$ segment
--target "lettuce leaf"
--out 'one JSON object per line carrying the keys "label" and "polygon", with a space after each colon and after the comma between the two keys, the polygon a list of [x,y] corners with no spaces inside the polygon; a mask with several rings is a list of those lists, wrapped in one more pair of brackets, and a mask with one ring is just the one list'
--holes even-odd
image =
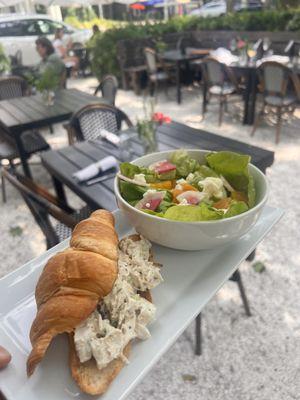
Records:
{"label": "lettuce leaf", "polygon": [[248,194],[248,202],[249,208],[250,208],[254,207],[256,198],[255,184],[253,176],[250,174],[249,175]]}
{"label": "lettuce leaf", "polygon": [[219,175],[211,168],[205,165],[200,165],[197,167],[197,171],[195,173],[201,174],[203,177],[204,180],[207,177],[219,177]]}
{"label": "lettuce leaf", "polygon": [[221,219],[223,215],[223,211],[216,210],[204,203],[200,203],[202,204],[196,206],[192,205],[181,206],[179,205],[168,208],[165,214],[165,218],[172,220],[179,221],[191,222],[200,221],[205,221]]}
{"label": "lettuce leaf", "polygon": [[142,211],[147,214],[154,215],[159,217],[164,218],[164,213],[162,212],[157,212],[155,211],[142,209],[141,211]]}
{"label": "lettuce leaf", "polygon": [[139,174],[140,172],[140,168],[137,166],[128,162],[124,162],[120,164],[120,168],[121,174],[127,177],[133,179],[135,174]]}
{"label": "lettuce leaf", "polygon": [[125,200],[131,204],[131,202],[139,200],[143,198],[143,194],[149,189],[146,187],[141,186],[128,182],[124,181],[120,181],[120,191],[122,196]]}
{"label": "lettuce leaf", "polygon": [[232,201],[230,206],[226,213],[225,212],[224,218],[229,218],[240,214],[246,212],[249,208],[247,204],[245,202],[241,201]]}
{"label": "lettuce leaf", "polygon": [[120,164],[120,168],[121,174],[131,179],[133,179],[135,174],[144,174],[145,176],[146,182],[149,183],[155,182],[158,178],[156,173],[145,167],[140,167],[136,165],[126,162],[124,162]]}
{"label": "lettuce leaf", "polygon": [[249,164],[251,160],[250,156],[227,151],[221,151],[217,153],[211,153],[206,156],[207,164],[212,168],[219,174],[224,176],[225,178],[231,185],[235,190],[243,192],[247,195],[248,199],[248,204],[251,209],[255,204],[256,193],[255,192],[255,184],[254,180],[252,176],[249,172]]}
{"label": "lettuce leaf", "polygon": [[247,155],[241,155],[237,153],[226,151],[219,151],[221,152],[207,154],[206,159],[208,164],[216,173],[225,177],[235,190],[245,192],[247,193],[248,189],[249,179],[249,168],[248,168],[251,157]]}
{"label": "lettuce leaf", "polygon": [[177,168],[176,171],[176,176],[179,178],[184,178],[190,173],[194,172],[197,168],[199,165],[198,161],[194,159],[189,156],[186,150],[176,150],[171,156],[170,161],[174,164],[175,164]]}

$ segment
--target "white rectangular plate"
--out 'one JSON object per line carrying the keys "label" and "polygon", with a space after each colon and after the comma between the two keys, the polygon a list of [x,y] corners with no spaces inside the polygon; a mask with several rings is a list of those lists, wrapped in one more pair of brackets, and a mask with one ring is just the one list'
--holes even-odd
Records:
{"label": "white rectangular plate", "polygon": [[[173,250],[154,245],[155,259],[163,264],[162,272],[165,282],[153,291],[154,302],[157,307],[157,319],[150,328],[153,337],[146,341],[137,341],[133,344],[129,365],[125,366],[101,400],[123,400],[174,342],[239,265],[253,250],[283,214],[282,210],[266,206],[259,220],[248,234],[231,244],[212,250],[190,252]],[[82,394],[71,378],[68,365],[68,346],[66,338],[62,335],[53,341],[44,359],[30,379],[26,378],[26,359],[31,347],[28,337],[30,327],[36,311],[34,293],[37,280],[46,262],[50,256],[63,249],[69,244],[65,241],[0,280],[0,344],[8,349],[13,356],[12,361],[7,368],[0,372],[0,388],[8,400],[42,400],[91,399],[90,396]],[[115,211],[116,227],[120,238],[131,233],[132,229],[120,211]]]}

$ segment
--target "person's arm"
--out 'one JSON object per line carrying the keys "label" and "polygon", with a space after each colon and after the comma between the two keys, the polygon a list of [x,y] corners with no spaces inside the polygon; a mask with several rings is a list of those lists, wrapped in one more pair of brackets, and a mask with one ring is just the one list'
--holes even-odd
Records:
{"label": "person's arm", "polygon": [[61,44],[62,45],[57,46],[57,49],[59,53],[62,57],[63,59],[66,55],[67,57],[67,48],[65,47]]}

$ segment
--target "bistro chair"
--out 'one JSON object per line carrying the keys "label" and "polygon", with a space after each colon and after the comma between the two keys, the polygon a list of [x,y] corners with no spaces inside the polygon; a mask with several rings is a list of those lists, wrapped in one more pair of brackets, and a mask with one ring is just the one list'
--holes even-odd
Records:
{"label": "bistro chair", "polygon": [[148,47],[144,49],[144,53],[146,64],[148,76],[148,85],[150,94],[152,97],[154,93],[157,93],[158,85],[162,82],[164,89],[165,93],[167,96],[168,82],[171,77],[169,72],[165,65],[160,61],[161,68],[158,67],[157,60],[157,55],[155,50]]}
{"label": "bistro chair", "polygon": [[[26,96],[28,89],[25,79],[17,76],[6,77],[0,78],[0,100],[6,100],[18,97],[22,97]],[[22,134],[21,138],[25,152],[25,158],[30,158],[33,154],[47,150],[51,147],[37,131],[27,131]],[[4,160],[8,161],[10,165],[14,165],[14,161],[19,157],[18,150],[13,140],[7,132],[0,130],[0,169]],[[4,179],[1,175],[2,189],[2,198],[5,203],[6,200]]]}
{"label": "bistro chair", "polygon": [[97,96],[98,92],[101,92],[103,98],[108,101],[110,105],[115,105],[115,100],[118,88],[118,82],[117,78],[113,75],[106,75],[101,81],[94,93],[95,96]]}
{"label": "bistro chair", "polygon": [[[7,162],[13,169],[15,166],[15,162],[19,157],[18,150],[13,140],[12,140],[2,131],[0,131],[0,163],[1,183],[2,199],[5,204],[6,200],[5,181],[2,174],[3,170],[3,162]],[[35,153],[48,150],[50,147],[46,141],[35,131],[29,131],[22,134],[21,138],[25,152],[25,156],[27,159],[31,157]]]}
{"label": "bistro chair", "polygon": [[[221,126],[224,112],[224,107],[227,111],[228,98],[233,95],[240,94],[240,89],[236,78],[233,72],[229,67],[212,57],[208,57],[203,60],[202,67],[202,73],[204,85],[206,86],[207,92],[208,97],[207,102],[208,103],[211,97],[217,97],[219,104],[219,126]],[[206,111],[206,103],[203,112],[203,118]]]}
{"label": "bistro chair", "polygon": [[261,64],[257,71],[260,83],[259,82],[259,87],[262,93],[262,107],[256,118],[251,134],[253,136],[262,119],[268,114],[276,117],[276,136],[275,140],[276,144],[279,143],[283,117],[287,115],[292,115],[299,101],[300,86],[299,81],[290,69],[284,65],[280,63],[272,61],[268,61]]}
{"label": "bistro chair", "polygon": [[[75,210],[53,195],[40,185],[38,185],[30,179],[14,171],[5,168],[3,171],[3,175],[22,196],[26,204],[30,210],[36,222],[39,226],[45,236],[47,247],[49,249],[70,236],[72,231],[76,224],[90,215],[91,210],[86,206],[79,210]],[[52,217],[58,222],[54,225],[49,217]]]}
{"label": "bistro chair", "polygon": [[102,104],[94,104],[92,105],[87,105],[73,115],[69,123],[64,126],[68,133],[69,143],[71,144],[76,140],[80,141],[87,140],[94,140],[99,138],[101,129],[104,129],[112,133],[118,133],[121,129],[123,121],[128,127],[132,127],[133,125],[127,115],[122,111],[114,106]]}
{"label": "bistro chair", "polygon": [[27,95],[28,87],[27,82],[23,78],[16,76],[11,76],[7,77],[1,77],[0,80],[0,100],[5,100],[18,97],[22,97]]}

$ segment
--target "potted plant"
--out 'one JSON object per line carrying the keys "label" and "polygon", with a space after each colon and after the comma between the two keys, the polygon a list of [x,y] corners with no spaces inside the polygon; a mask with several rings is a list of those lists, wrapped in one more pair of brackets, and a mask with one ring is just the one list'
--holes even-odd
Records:
{"label": "potted plant", "polygon": [[54,103],[55,94],[55,90],[58,89],[60,82],[60,78],[52,67],[48,67],[40,76],[36,81],[35,84],[37,91],[41,92],[46,105],[53,105]]}
{"label": "potted plant", "polygon": [[2,44],[0,44],[0,73],[1,75],[9,72],[11,67],[10,59],[7,57],[3,48]]}

